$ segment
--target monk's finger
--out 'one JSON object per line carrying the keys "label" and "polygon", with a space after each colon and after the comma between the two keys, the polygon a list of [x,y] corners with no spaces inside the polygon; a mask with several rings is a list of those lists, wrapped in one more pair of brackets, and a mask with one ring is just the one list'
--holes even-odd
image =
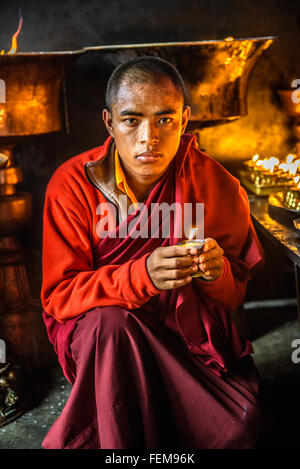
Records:
{"label": "monk's finger", "polygon": [[205,241],[202,251],[205,253],[213,249],[218,248],[223,249],[218,245],[217,241],[212,238],[207,238],[203,241]]}
{"label": "monk's finger", "polygon": [[199,261],[201,262],[205,262],[211,259],[213,259],[222,258],[222,257],[224,253],[223,249],[218,246],[214,248],[213,248],[207,252],[202,252],[199,257]]}
{"label": "monk's finger", "polygon": [[163,275],[165,280],[172,280],[181,279],[187,277],[187,276],[197,272],[198,270],[198,266],[194,264],[194,265],[191,266],[186,268],[178,269],[170,269],[165,271]]}
{"label": "monk's finger", "polygon": [[212,258],[214,259],[210,259],[204,262],[199,264],[199,266],[200,270],[205,271],[209,269],[223,268],[222,267],[224,262],[222,258]]}
{"label": "monk's finger", "polygon": [[162,261],[162,267],[166,269],[170,269],[174,270],[179,269],[183,269],[187,267],[194,266],[192,265],[198,264],[199,260],[198,257],[194,256],[187,256],[185,257],[181,257],[167,258]]}
{"label": "monk's finger", "polygon": [[[161,289],[177,288],[191,281],[186,279],[193,278],[189,275],[197,270],[192,266],[193,260],[191,256],[172,258],[166,258],[161,255],[163,248],[159,247],[154,250],[147,258],[146,262],[146,266],[148,274],[156,288]],[[170,282],[175,282],[172,288]],[[173,272],[181,270],[183,272]],[[183,269],[190,269],[188,271]],[[177,279],[182,276],[183,278]],[[189,264],[186,267],[185,264]]]}
{"label": "monk's finger", "polygon": [[161,256],[162,257],[166,258],[179,257],[188,256],[189,254],[189,248],[188,248],[184,246],[177,245],[173,245],[171,246],[166,246],[157,248],[157,251],[158,249]]}
{"label": "monk's finger", "polygon": [[218,268],[219,269],[212,269],[205,271],[205,273],[204,277],[209,278],[216,279],[220,277],[222,273],[222,269]]}

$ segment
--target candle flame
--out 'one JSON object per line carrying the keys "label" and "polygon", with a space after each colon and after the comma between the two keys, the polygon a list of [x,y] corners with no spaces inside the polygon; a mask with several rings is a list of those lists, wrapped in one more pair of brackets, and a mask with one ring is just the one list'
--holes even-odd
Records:
{"label": "candle flame", "polygon": [[191,240],[193,239],[195,234],[197,230],[197,228],[192,228],[190,232],[189,237],[188,239]]}
{"label": "candle flame", "polygon": [[286,158],[286,160],[287,164],[293,163],[292,162],[296,155],[292,154],[288,154]]}
{"label": "candle flame", "polygon": [[[297,159],[295,162],[287,163],[282,163],[277,167],[285,172],[289,174],[290,176],[295,175],[296,175],[298,169],[299,163]],[[296,162],[297,160],[297,164]]]}
{"label": "candle flame", "polygon": [[256,166],[262,166],[265,170],[269,170],[270,172],[274,172],[274,168],[279,164],[279,159],[274,157],[270,157],[272,158],[258,159],[256,161]]}
{"label": "candle flame", "polygon": [[299,185],[296,187],[300,188],[300,159],[295,159],[297,155],[289,153],[284,160],[273,156],[269,158],[260,158],[258,154],[253,155],[253,157],[249,160],[247,162],[249,169],[254,168],[254,169],[269,173],[270,175],[274,174],[275,177],[279,176],[283,176],[287,181],[290,180],[287,184],[293,183]]}

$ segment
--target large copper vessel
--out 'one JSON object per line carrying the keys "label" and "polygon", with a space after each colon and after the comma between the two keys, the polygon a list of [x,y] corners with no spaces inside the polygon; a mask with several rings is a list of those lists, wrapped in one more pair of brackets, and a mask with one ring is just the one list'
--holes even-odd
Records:
{"label": "large copper vessel", "polygon": [[[62,118],[60,110],[59,101],[62,94],[63,86],[66,71],[79,55],[75,52],[47,53],[40,53],[19,53],[12,55],[0,55],[0,76],[6,86],[6,102],[1,105],[2,115],[0,122],[0,137],[4,137],[8,138],[15,137],[14,141],[20,141],[20,137],[59,131],[62,126]],[[0,144],[4,142],[2,138]]]}
{"label": "large copper vessel", "polygon": [[130,58],[145,55],[159,56],[174,64],[182,75],[186,85],[189,105],[192,111],[191,122],[196,128],[230,121],[247,115],[247,91],[250,74],[258,58],[274,41],[275,37],[262,37],[258,38],[236,39],[230,38],[222,40],[208,41],[157,43],[90,47],[84,49],[85,52],[92,51],[97,54],[110,67],[116,66]]}
{"label": "large copper vessel", "polygon": [[192,110],[191,121],[203,126],[229,121],[247,115],[247,89],[250,74],[258,58],[274,41],[274,37],[256,38],[237,39],[229,38],[224,40],[143,44],[111,45],[89,47],[75,51],[20,53],[12,55],[0,55],[0,78],[6,82],[6,102],[4,115],[0,122],[0,137],[24,136],[51,132],[61,129],[61,117],[58,106],[66,69],[79,57],[88,53],[95,53],[108,67],[113,68],[128,59],[137,56],[149,55],[162,57],[174,64],[182,75],[186,84],[189,104]]}

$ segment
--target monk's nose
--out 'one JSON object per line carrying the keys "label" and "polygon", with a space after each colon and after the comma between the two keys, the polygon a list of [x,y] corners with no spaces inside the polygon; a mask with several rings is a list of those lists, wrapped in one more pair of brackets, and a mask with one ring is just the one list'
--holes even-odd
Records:
{"label": "monk's nose", "polygon": [[140,140],[140,142],[148,147],[152,147],[150,146],[155,145],[159,142],[158,130],[155,125],[154,125],[150,123],[144,123],[144,124],[141,129]]}

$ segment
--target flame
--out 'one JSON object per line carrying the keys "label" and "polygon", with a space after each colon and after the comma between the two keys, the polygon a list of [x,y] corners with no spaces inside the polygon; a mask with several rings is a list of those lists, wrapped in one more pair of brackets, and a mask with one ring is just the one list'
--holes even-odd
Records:
{"label": "flame", "polygon": [[288,164],[292,163],[292,162],[296,155],[292,154],[288,154],[286,160],[286,161]]}
{"label": "flame", "polygon": [[[21,16],[20,16],[18,28],[14,35],[13,34],[12,40],[11,47],[7,54],[15,54],[17,51],[17,38],[21,30],[23,21],[23,17]],[[3,49],[0,53],[0,55],[3,55],[5,52]]]}
{"label": "flame", "polygon": [[[272,173],[273,173],[276,165],[277,167],[279,163],[279,159],[275,157],[271,157],[271,158],[260,159],[256,159],[256,166],[260,167],[261,166],[264,168],[262,169],[268,170]],[[254,155],[255,157],[259,155]],[[254,156],[252,159],[253,160]]]}
{"label": "flame", "polygon": [[[280,172],[286,173],[289,177],[295,176],[300,170],[300,159],[295,160],[296,156],[295,154],[289,153],[286,158],[285,161],[281,161],[277,158],[273,156],[269,158],[260,159],[258,154],[254,155],[251,160],[248,160],[248,165],[251,167],[259,168],[262,170],[269,171],[271,175],[275,169]],[[295,181],[295,177],[294,182],[299,183],[300,188],[300,180]]]}
{"label": "flame", "polygon": [[288,154],[286,158],[286,161],[282,163],[279,165],[279,169],[281,169],[285,172],[289,173],[289,175],[294,175],[297,173],[298,167],[300,163],[300,160],[297,160],[293,161],[296,156],[297,155],[292,154]]}
{"label": "flame", "polygon": [[300,176],[296,176],[295,178],[294,176],[294,181],[295,183],[297,188],[300,188]]}
{"label": "flame", "polygon": [[192,228],[190,232],[189,237],[188,239],[191,240],[193,239],[195,234],[197,230],[197,228]]}

